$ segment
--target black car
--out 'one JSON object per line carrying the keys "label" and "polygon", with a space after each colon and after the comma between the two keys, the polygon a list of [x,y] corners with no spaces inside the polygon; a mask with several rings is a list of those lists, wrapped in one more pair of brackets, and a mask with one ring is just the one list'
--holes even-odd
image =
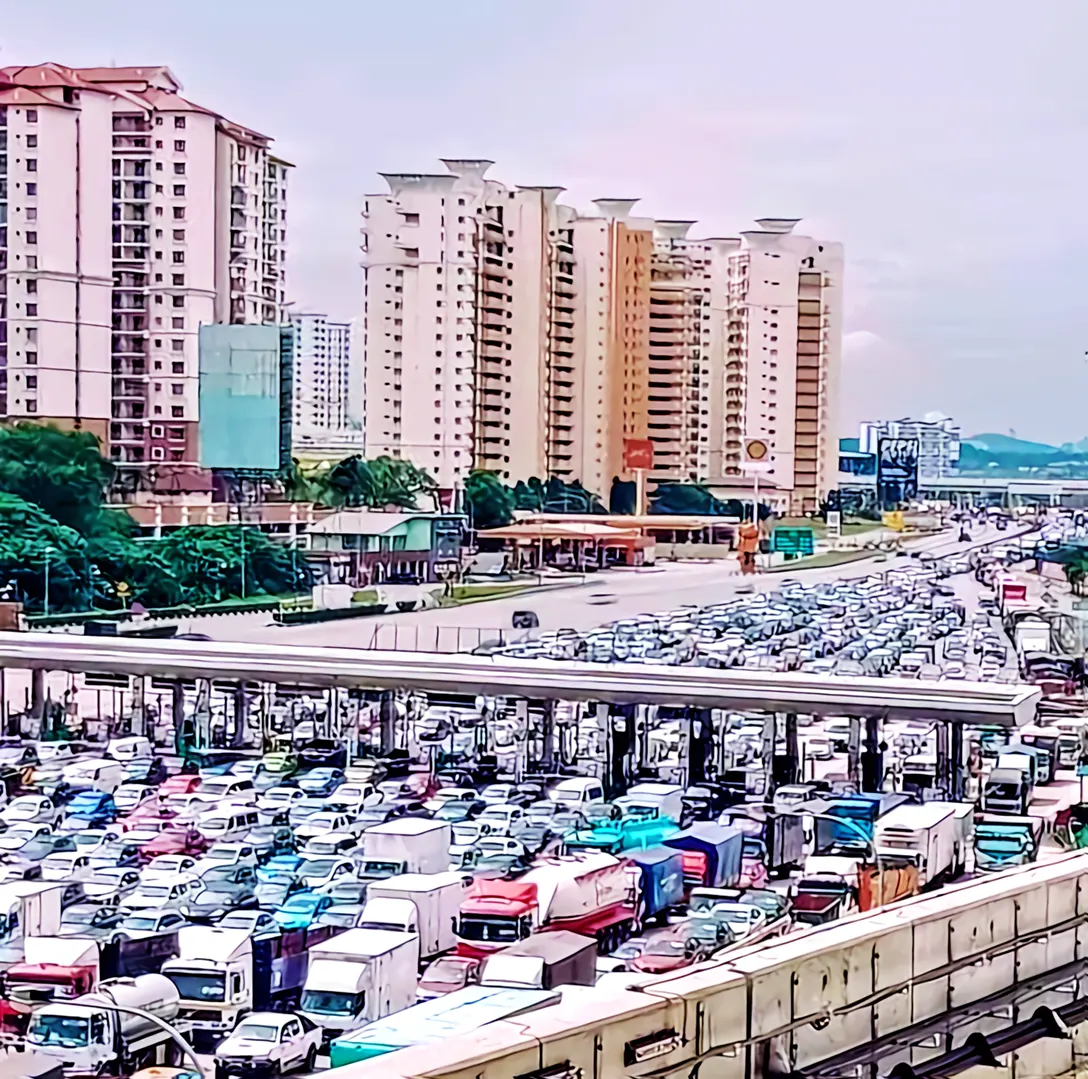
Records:
{"label": "black car", "polygon": [[347,762],[347,750],[344,744],[329,740],[315,739],[308,744],[296,750],[301,771],[317,768],[328,768],[345,769]]}
{"label": "black car", "polygon": [[152,758],[132,760],[124,765],[124,782],[153,786],[157,786],[167,778],[168,773],[164,760],[158,756]]}
{"label": "black car", "polygon": [[81,903],[68,907],[63,912],[58,936],[89,936],[107,932],[119,924],[125,916],[127,912],[114,906],[104,906],[92,903]]}
{"label": "black car", "polygon": [[204,887],[180,906],[181,913],[191,921],[198,923],[214,923],[232,911],[258,908],[258,899],[252,885],[237,883],[227,880],[209,880],[205,878]]}
{"label": "black car", "polygon": [[383,802],[375,805],[362,807],[354,814],[355,820],[362,823],[364,828],[384,823],[404,815],[402,806],[391,802]]}
{"label": "black car", "polygon": [[444,802],[434,814],[435,820],[445,820],[452,824],[476,818],[488,805],[480,799],[458,799]]}
{"label": "black car", "polygon": [[416,798],[398,798],[386,803],[380,803],[396,810],[396,816],[402,816],[428,818],[432,816],[431,812],[427,809],[422,801]]}
{"label": "black car", "polygon": [[254,887],[257,878],[254,870],[251,866],[243,864],[212,867],[203,874],[201,881],[206,885],[214,881],[224,881],[229,883]]}

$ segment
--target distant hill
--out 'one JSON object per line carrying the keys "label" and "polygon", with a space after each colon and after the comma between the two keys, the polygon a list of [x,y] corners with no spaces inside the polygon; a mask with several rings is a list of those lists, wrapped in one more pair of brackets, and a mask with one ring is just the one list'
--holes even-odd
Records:
{"label": "distant hill", "polygon": [[1001,454],[1017,454],[1028,455],[1053,454],[1058,452],[1058,447],[1046,444],[1019,439],[1011,436],[995,433],[982,433],[968,438],[963,441],[979,449]]}

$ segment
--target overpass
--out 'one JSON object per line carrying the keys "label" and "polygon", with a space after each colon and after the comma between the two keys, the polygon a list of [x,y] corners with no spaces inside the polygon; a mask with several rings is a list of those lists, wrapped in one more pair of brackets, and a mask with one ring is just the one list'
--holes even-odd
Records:
{"label": "overpass", "polygon": [[1032,722],[1042,691],[1027,685],[827,676],[655,665],[615,665],[491,656],[372,651],[346,648],[99,637],[49,633],[0,633],[0,668],[152,677],[177,681],[218,679],[322,688],[385,690],[413,689],[438,694],[458,694],[720,709],[1019,726]]}
{"label": "overpass", "polygon": [[[816,929],[757,944],[675,974],[659,976],[614,975],[598,987],[565,987],[560,1004],[477,1029],[470,1035],[414,1047],[338,1069],[338,1079],[621,1079],[760,1079],[768,1074],[821,1078],[910,1074],[949,1047],[1008,1031],[1011,1022],[1038,1014],[1083,1015],[1084,975],[1088,964],[1088,852],[963,883]],[[1059,1022],[1043,1025],[1035,1066],[1024,1073],[1051,1077],[1070,1070],[1086,1050],[1085,1027],[1071,1033]]]}

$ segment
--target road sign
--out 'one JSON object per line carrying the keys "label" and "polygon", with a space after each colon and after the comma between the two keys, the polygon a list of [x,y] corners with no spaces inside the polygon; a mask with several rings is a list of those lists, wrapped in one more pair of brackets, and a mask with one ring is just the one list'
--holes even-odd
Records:
{"label": "road sign", "polygon": [[772,534],[772,551],[790,556],[811,555],[814,550],[814,534],[812,528],[775,528]]}
{"label": "road sign", "polygon": [[770,453],[770,446],[764,439],[758,438],[746,438],[743,444],[744,456],[746,461],[753,463],[762,462],[768,460]]}
{"label": "road sign", "polygon": [[653,468],[654,454],[654,443],[648,439],[623,439],[623,460],[625,471],[649,470]]}

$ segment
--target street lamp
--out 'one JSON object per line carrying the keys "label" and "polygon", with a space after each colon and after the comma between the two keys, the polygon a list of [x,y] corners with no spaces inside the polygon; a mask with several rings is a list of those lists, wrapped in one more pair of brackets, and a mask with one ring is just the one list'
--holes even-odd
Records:
{"label": "street lamp", "polygon": [[48,545],[43,549],[44,561],[44,615],[49,616],[49,597],[50,575],[50,557],[58,553],[54,547]]}

